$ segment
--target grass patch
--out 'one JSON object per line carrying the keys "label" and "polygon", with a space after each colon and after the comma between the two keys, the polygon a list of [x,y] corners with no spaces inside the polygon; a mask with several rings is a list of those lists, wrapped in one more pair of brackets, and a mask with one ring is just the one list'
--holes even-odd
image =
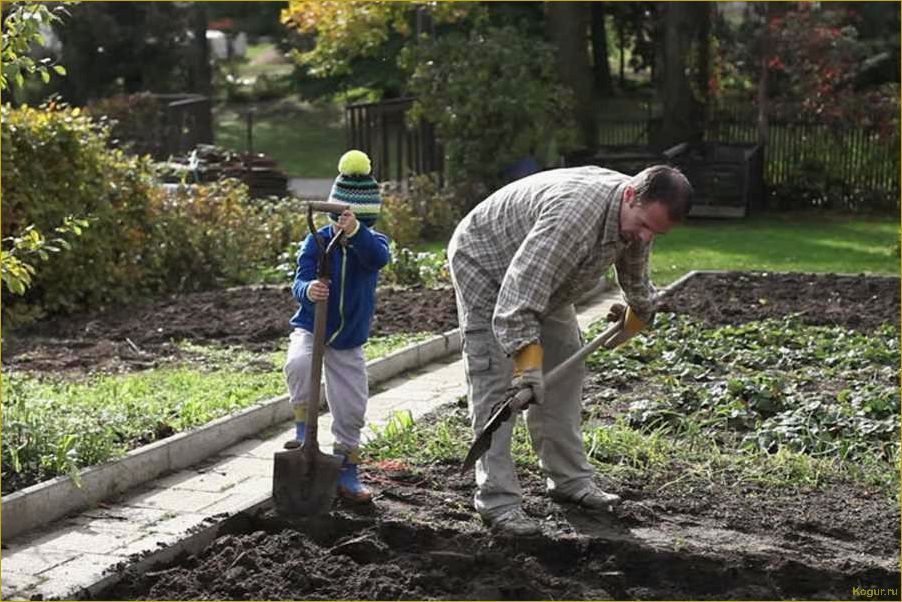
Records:
{"label": "grass patch", "polygon": [[[343,121],[343,111],[338,105],[327,103],[315,104],[299,101],[294,96],[271,103],[257,103],[258,110],[254,118],[253,135],[253,147],[256,152],[263,152],[279,162],[280,168],[292,177],[315,178],[334,178],[337,174],[337,161],[346,148],[346,134]],[[234,104],[218,107],[215,112],[215,141],[221,146],[244,152],[247,146],[246,113],[250,106]]]}
{"label": "grass patch", "polygon": [[651,266],[654,282],[661,285],[669,283],[691,270],[741,270],[899,274],[900,259],[898,254],[899,224],[896,218],[868,218],[826,214],[803,213],[799,214],[773,214],[741,220],[691,220],[666,235],[656,239]]}
{"label": "grass patch", "polygon": [[[94,375],[77,381],[16,371],[3,371],[2,472],[4,493],[63,474],[74,474],[82,468],[120,457],[133,448],[204,424],[285,392],[282,369],[287,352],[253,353],[236,348],[205,346],[183,343],[180,364],[142,372],[114,375]],[[372,338],[364,349],[368,360],[384,356],[411,343],[428,338],[429,333]]]}
{"label": "grass patch", "polygon": [[265,75],[269,77],[277,77],[289,75],[294,71],[294,65],[278,48],[274,43],[262,43],[248,46],[244,61],[240,62],[237,68],[239,77],[253,78],[259,75]]}

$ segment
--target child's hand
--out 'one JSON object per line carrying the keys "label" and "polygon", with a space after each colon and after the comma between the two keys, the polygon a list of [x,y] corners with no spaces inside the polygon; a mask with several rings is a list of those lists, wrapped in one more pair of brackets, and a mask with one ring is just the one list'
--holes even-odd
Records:
{"label": "child's hand", "polygon": [[329,285],[323,281],[315,280],[310,285],[308,288],[308,297],[314,302],[327,301],[329,294]]}
{"label": "child's hand", "polygon": [[347,237],[354,234],[358,227],[358,223],[354,214],[349,210],[345,210],[339,217],[337,224],[337,227],[343,231]]}

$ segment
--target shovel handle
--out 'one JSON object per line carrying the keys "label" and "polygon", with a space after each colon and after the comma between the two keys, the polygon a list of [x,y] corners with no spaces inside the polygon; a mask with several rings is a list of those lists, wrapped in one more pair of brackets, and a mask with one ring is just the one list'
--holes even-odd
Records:
{"label": "shovel handle", "polygon": [[350,205],[345,203],[321,201],[308,201],[306,204],[309,209],[320,212],[335,213],[340,214],[346,210],[350,210]]}
{"label": "shovel handle", "polygon": [[319,451],[318,438],[318,420],[321,398],[322,369],[325,346],[326,322],[328,309],[326,300],[316,302],[314,317],[313,347],[311,362],[310,385],[307,400],[307,411],[306,430],[303,451],[308,460],[312,461],[315,454]]}
{"label": "shovel handle", "polygon": [[609,348],[608,345],[619,330],[620,322],[615,322],[604,331],[574,354],[555,367],[545,378],[546,385],[551,385],[555,384],[575,365],[581,362],[587,357],[602,346]]}

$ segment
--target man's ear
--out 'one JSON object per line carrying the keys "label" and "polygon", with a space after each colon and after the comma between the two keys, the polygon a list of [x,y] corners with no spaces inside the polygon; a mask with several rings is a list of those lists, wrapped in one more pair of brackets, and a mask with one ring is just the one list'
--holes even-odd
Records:
{"label": "man's ear", "polygon": [[624,199],[628,206],[632,207],[634,203],[636,198],[636,194],[635,189],[631,186],[627,186],[624,192]]}

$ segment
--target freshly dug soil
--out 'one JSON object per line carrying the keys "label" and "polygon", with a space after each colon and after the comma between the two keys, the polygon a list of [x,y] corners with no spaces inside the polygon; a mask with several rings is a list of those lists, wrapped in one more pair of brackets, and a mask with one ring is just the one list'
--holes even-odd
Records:
{"label": "freshly dug soil", "polygon": [[[865,595],[870,599],[899,599],[899,507],[878,490],[843,482],[827,483],[817,491],[768,488],[751,483],[730,488],[713,484],[680,486],[681,473],[599,483],[625,500],[612,514],[589,514],[569,505],[549,501],[539,472],[519,470],[524,496],[524,510],[542,520],[543,532],[536,537],[509,538],[490,535],[472,508],[473,474],[459,475],[457,464],[416,467],[395,462],[364,466],[361,477],[377,494],[373,507],[338,506],[325,518],[293,522],[278,518],[271,511],[255,517],[233,516],[223,533],[204,550],[141,575],[126,572],[118,585],[98,595],[98,599],[477,599],[482,600],[619,599],[851,599]],[[667,310],[692,314],[716,324],[737,323],[801,312],[804,320],[867,330],[883,322],[899,323],[899,279],[790,275],[739,274],[727,276],[703,276],[673,294]],[[886,592],[856,595],[854,588],[896,588]],[[465,412],[461,407],[442,410]]]}
{"label": "freshly dug soil", "polygon": [[[15,333],[4,341],[3,366],[19,369],[49,372],[126,371],[150,368],[165,360],[179,357],[178,341],[206,344],[233,345],[256,351],[273,350],[286,346],[290,329],[289,320],[298,307],[288,286],[249,286],[216,291],[182,295],[143,305],[127,307],[98,314],[81,315],[46,321],[25,331]],[[453,289],[402,288],[384,287],[378,290],[376,309],[371,332],[373,336],[420,332],[443,332],[458,327]]]}
{"label": "freshly dug soil", "polygon": [[734,324],[780,317],[796,313],[804,323],[815,325],[836,325],[863,331],[871,330],[884,322],[900,326],[900,279],[896,277],[846,276],[831,274],[776,274],[749,272],[731,272],[723,275],[708,273],[697,274],[678,287],[673,296],[665,296],[659,311],[673,312],[694,316],[712,325]]}
{"label": "freshly dug soil", "polygon": [[97,599],[324,599],[328,600],[457,599],[497,600],[606,599],[852,599],[852,587],[898,587],[898,508],[866,496],[867,492],[838,488],[826,493],[769,492],[752,488],[674,493],[659,490],[664,483],[620,483],[609,487],[624,496],[624,504],[612,515],[594,515],[548,500],[538,474],[521,475],[527,513],[543,518],[543,532],[536,537],[510,538],[490,535],[471,507],[472,475],[459,476],[457,466],[439,465],[414,473],[395,466],[369,466],[364,479],[380,492],[373,507],[356,511],[343,508],[317,520],[289,522],[269,514],[234,519],[230,533],[219,537],[197,556],[184,557],[144,575],[125,574],[119,585],[103,593]]}

